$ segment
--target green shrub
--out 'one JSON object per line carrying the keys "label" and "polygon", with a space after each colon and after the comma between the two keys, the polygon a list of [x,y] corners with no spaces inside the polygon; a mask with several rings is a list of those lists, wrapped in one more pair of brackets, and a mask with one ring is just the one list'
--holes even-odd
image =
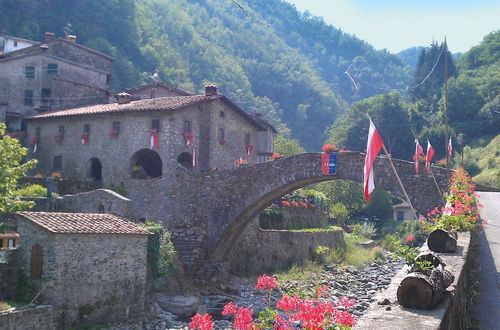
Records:
{"label": "green shrub", "polygon": [[34,185],[29,185],[23,188],[21,188],[15,191],[15,195],[19,197],[47,197],[47,190],[46,188],[42,186],[37,184],[32,184]]}
{"label": "green shrub", "polygon": [[128,193],[123,183],[117,184],[110,182],[109,185],[109,189],[113,191],[122,196],[127,197]]}
{"label": "green shrub", "polygon": [[377,229],[374,223],[370,222],[366,222],[362,224],[354,224],[352,233],[355,235],[367,238],[369,239],[374,237],[376,235]]}
{"label": "green shrub", "polygon": [[398,237],[398,236],[397,232],[396,234],[389,234],[385,235],[380,244],[383,249],[394,252],[398,249],[401,243],[401,242]]}
{"label": "green shrub", "polygon": [[154,276],[157,277],[163,276],[164,277],[168,276],[174,267],[174,258],[175,252],[173,244],[170,239],[170,233],[160,224],[148,221],[144,225],[145,228],[153,234],[148,236],[147,251],[147,260],[152,270]]}

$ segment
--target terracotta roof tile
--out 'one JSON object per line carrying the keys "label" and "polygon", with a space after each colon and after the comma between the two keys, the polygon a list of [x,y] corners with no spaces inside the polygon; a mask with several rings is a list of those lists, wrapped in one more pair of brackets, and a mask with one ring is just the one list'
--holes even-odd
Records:
{"label": "terracotta roof tile", "polygon": [[73,213],[47,212],[31,212],[21,211],[16,214],[54,233],[81,234],[136,234],[145,235],[150,234],[150,232],[134,223],[124,218],[109,214]]}
{"label": "terracotta roof tile", "polygon": [[111,113],[134,112],[157,111],[168,111],[180,109],[191,105],[224,97],[221,95],[210,96],[202,95],[192,95],[190,96],[179,96],[159,98],[140,100],[124,104],[112,103],[114,104],[101,104],[70,109],[43,113],[32,116],[28,119],[36,119],[51,118],[73,116],[80,116]]}

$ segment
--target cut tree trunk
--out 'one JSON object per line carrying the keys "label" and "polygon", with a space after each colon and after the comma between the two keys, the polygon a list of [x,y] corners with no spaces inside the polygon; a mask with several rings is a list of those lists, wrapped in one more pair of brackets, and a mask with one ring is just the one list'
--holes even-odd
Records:
{"label": "cut tree trunk", "polygon": [[409,273],[416,272],[423,273],[430,276],[431,270],[422,270],[417,262],[428,261],[431,263],[434,268],[436,268],[441,265],[441,266],[445,267],[446,266],[440,257],[433,253],[429,251],[424,251],[419,254],[415,259],[415,263],[411,269],[410,269]]}
{"label": "cut tree trunk", "polygon": [[426,309],[430,309],[439,303],[446,289],[454,280],[454,275],[449,271],[444,269],[443,265],[439,265],[431,271],[429,275],[417,272],[408,273],[399,286],[397,292],[397,299],[401,306],[409,308]]}
{"label": "cut tree trunk", "polygon": [[436,229],[430,233],[427,241],[427,245],[431,251],[438,252],[443,252],[447,253],[455,251],[457,246],[457,238],[458,236],[455,230],[450,231],[446,231],[441,229]]}

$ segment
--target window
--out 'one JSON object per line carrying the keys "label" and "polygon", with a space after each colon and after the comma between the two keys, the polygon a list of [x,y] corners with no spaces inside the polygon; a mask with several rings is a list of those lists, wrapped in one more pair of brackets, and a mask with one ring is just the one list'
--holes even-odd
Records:
{"label": "window", "polygon": [[26,66],[25,69],[25,77],[28,78],[34,78],[35,76],[35,67],[33,66]]}
{"label": "window", "polygon": [[220,111],[220,113],[219,113],[221,118],[225,118],[225,112],[224,111]]}
{"label": "window", "polygon": [[49,101],[49,100],[51,96],[51,89],[45,88],[44,87],[41,91],[41,93],[42,101],[46,102]]}
{"label": "window", "polygon": [[245,148],[248,148],[250,146],[251,138],[250,134],[245,134]]}
{"label": "window", "polygon": [[32,106],[33,104],[33,91],[31,90],[25,90],[24,93],[24,105],[27,105]]}
{"label": "window", "polygon": [[57,75],[58,73],[58,64],[56,63],[49,63],[47,66],[47,74],[50,75]]}
{"label": "window", "polygon": [[84,124],[84,127],[83,132],[86,133],[90,133],[90,124]]}
{"label": "window", "polygon": [[160,129],[160,119],[153,119],[151,125],[151,129],[156,129],[159,133]]}
{"label": "window", "polygon": [[18,45],[18,41],[16,40],[14,40],[14,47],[17,47]]}
{"label": "window", "polygon": [[34,279],[39,279],[42,277],[43,255],[41,246],[37,244],[36,244],[32,247],[31,252],[31,278]]}
{"label": "window", "polygon": [[397,211],[397,220],[399,221],[403,221],[405,216],[405,215],[404,211]]}
{"label": "window", "polygon": [[225,132],[224,128],[219,128],[218,131],[218,141],[221,142],[225,142]]}
{"label": "window", "polygon": [[36,127],[35,134],[36,137],[41,137],[41,127]]}
{"label": "window", "polygon": [[120,123],[119,121],[117,122],[113,122],[112,127],[112,129],[119,133],[120,131]]}
{"label": "window", "polygon": [[186,133],[191,133],[192,131],[191,121],[187,120],[185,120],[184,123],[183,132]]}
{"label": "window", "polygon": [[53,170],[57,171],[62,169],[62,156],[60,155],[58,156],[54,156],[53,161]]}
{"label": "window", "polygon": [[64,136],[65,132],[65,126],[59,126],[58,129],[58,133],[59,131],[60,135]]}
{"label": "window", "polygon": [[3,248],[3,239],[0,239],[0,249]]}

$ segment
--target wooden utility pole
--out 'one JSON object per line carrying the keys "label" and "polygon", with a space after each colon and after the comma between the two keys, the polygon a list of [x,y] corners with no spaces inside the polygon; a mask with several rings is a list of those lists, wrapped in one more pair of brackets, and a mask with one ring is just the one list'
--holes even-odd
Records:
{"label": "wooden utility pole", "polygon": [[449,132],[449,128],[448,105],[448,89],[447,85],[448,75],[448,58],[447,53],[448,53],[446,37],[445,36],[444,45],[443,44],[444,49],[443,52],[445,57],[444,60],[444,81],[445,93],[444,97],[445,105],[445,145],[446,163],[446,167],[449,168],[448,146]]}

